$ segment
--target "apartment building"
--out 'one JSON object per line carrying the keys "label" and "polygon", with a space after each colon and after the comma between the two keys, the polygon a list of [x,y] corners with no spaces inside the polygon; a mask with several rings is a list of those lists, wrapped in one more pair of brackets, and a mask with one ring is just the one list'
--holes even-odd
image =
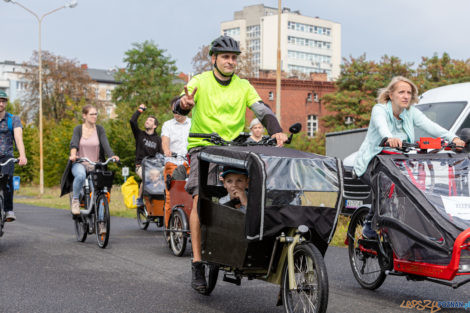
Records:
{"label": "apartment building", "polygon": [[[93,69],[89,68],[86,64],[81,65],[82,69],[86,70],[93,81],[92,87],[95,93],[95,97],[97,104],[104,109],[106,116],[113,118],[115,115],[115,105],[112,101],[112,91],[119,83],[114,78],[115,70]],[[8,60],[6,61],[0,62],[0,89],[7,93],[11,102],[17,101],[21,101],[22,93],[26,87],[27,83],[23,75],[27,69],[25,65]]]}
{"label": "apartment building", "polygon": [[[299,11],[293,11],[288,8],[283,8],[281,15],[281,70],[287,73],[303,73],[308,75],[312,73],[326,73],[329,81],[335,79],[340,75],[341,52],[341,24],[316,17],[303,16]],[[221,23],[221,34],[230,36],[239,41],[242,47],[251,50],[254,67],[261,70],[275,70],[277,67],[278,9],[259,4],[245,7],[240,11],[235,11],[233,20]]]}

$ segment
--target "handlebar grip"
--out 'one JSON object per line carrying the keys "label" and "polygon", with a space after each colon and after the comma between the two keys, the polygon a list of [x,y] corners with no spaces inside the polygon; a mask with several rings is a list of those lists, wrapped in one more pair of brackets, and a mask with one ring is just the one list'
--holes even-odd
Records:
{"label": "handlebar grip", "polygon": [[387,143],[388,139],[388,137],[384,137],[381,141],[379,145],[379,147],[389,147],[389,144]]}
{"label": "handlebar grip", "polygon": [[198,133],[189,133],[189,137],[202,138],[210,138],[208,139],[212,138],[212,134]]}

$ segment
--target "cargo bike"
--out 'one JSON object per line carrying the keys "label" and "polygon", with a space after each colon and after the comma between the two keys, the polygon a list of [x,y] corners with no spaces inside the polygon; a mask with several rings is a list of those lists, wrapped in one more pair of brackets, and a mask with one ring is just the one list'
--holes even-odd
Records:
{"label": "cargo bike", "polygon": [[386,154],[375,156],[371,178],[375,215],[372,221],[373,228],[377,231],[377,238],[365,238],[361,233],[369,207],[361,207],[352,215],[346,240],[349,250],[349,260],[354,275],[359,284],[364,288],[373,290],[381,286],[387,275],[403,276],[409,280],[418,281],[425,280],[457,288],[469,282],[470,278],[465,279],[464,275],[470,275],[470,154],[442,150],[451,147],[439,138],[421,138],[418,143],[403,143],[402,153]]}
{"label": "cargo bike", "polygon": [[[157,227],[161,227],[169,248],[175,256],[182,256],[186,249],[187,243],[190,237],[189,224],[189,217],[192,205],[192,197],[185,191],[186,177],[187,171],[184,165],[186,161],[185,156],[175,156],[171,159],[174,163],[170,164],[163,155],[158,154],[154,157],[147,157],[142,160],[142,177],[144,205],[137,207],[137,220],[140,228],[146,230],[151,222],[155,223]],[[164,177],[165,169],[172,166],[177,166],[171,175]],[[167,200],[166,191],[171,196]],[[166,204],[169,209],[165,209]]]}
{"label": "cargo bike", "polygon": [[[200,167],[199,212],[201,227],[201,239],[202,259],[205,264],[207,287],[202,293],[209,296],[216,284],[219,271],[224,272],[223,281],[240,285],[242,278],[257,279],[280,285],[280,295],[277,305],[284,305],[285,312],[325,312],[328,304],[328,277],[323,257],[334,233],[342,201],[342,174],[340,161],[332,158],[285,148],[253,144],[245,145],[239,142],[226,142],[214,133],[206,140],[226,146],[209,146],[200,153]],[[246,212],[220,203],[219,199],[227,194],[218,177],[224,165],[246,170],[249,177],[248,199]],[[197,138],[202,134],[194,134]]]}

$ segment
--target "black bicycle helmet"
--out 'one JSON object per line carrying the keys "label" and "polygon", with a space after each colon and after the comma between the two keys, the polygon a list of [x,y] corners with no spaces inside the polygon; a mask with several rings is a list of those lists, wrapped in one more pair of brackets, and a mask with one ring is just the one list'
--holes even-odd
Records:
{"label": "black bicycle helmet", "polygon": [[227,52],[236,53],[237,55],[241,53],[238,42],[231,37],[227,36],[221,36],[211,42],[211,48],[209,52],[210,57],[211,56],[215,53],[222,53]]}

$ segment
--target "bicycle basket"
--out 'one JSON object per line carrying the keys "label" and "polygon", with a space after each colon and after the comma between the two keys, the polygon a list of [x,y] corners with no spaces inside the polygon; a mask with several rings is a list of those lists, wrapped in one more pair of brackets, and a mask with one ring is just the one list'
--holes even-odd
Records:
{"label": "bicycle basket", "polygon": [[114,175],[115,174],[111,171],[96,171],[92,173],[92,179],[94,186],[96,189],[100,189],[106,187],[110,189],[112,186]]}

